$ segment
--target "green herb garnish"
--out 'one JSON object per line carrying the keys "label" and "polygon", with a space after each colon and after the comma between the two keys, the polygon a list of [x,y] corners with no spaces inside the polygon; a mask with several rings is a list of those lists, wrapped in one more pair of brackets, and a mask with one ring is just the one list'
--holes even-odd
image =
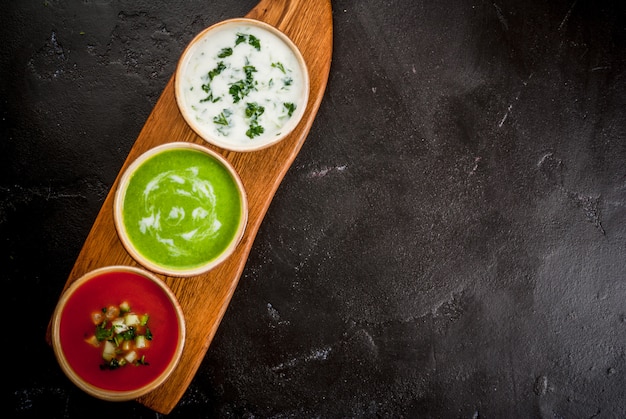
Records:
{"label": "green herb garnish", "polygon": [[233,103],[238,103],[242,99],[249,94],[249,92],[255,89],[256,82],[254,80],[253,73],[257,71],[255,67],[246,64],[243,68],[246,76],[245,80],[240,80],[231,84],[229,88],[229,93],[233,98]]}
{"label": "green herb garnish", "polygon": [[223,61],[219,61],[215,69],[209,71],[208,75],[209,79],[209,80],[213,80],[214,77],[218,75],[225,69],[226,69],[226,66]]}
{"label": "green herb garnish", "polygon": [[261,115],[264,113],[264,107],[259,105],[255,102],[250,102],[252,103],[247,103],[245,114],[247,118],[255,120]]}
{"label": "green herb garnish", "polygon": [[119,336],[121,336],[123,340],[133,340],[135,337],[136,336],[135,329],[134,327],[129,327],[128,330],[125,331],[119,334]]}
{"label": "green herb garnish", "polygon": [[262,134],[264,132],[264,128],[257,123],[259,122],[254,121],[254,122],[250,124],[250,128],[246,131],[246,135],[251,139]]}
{"label": "green herb garnish", "polygon": [[246,82],[250,84],[253,82],[253,73],[257,72],[257,69],[253,66],[249,65],[245,65],[243,68],[246,75]]}
{"label": "green herb garnish", "polygon": [[251,139],[262,134],[264,132],[264,128],[258,123],[258,119],[264,112],[265,108],[259,105],[255,102],[250,102],[252,103],[247,103],[245,111],[246,118],[250,120],[249,128],[246,132],[246,135]]}
{"label": "green herb garnish", "polygon": [[260,41],[258,38],[253,35],[250,34],[249,37],[248,43],[252,46],[258,51],[260,51],[261,48]]}
{"label": "green herb garnish", "polygon": [[208,82],[201,85],[201,89],[208,94],[208,96],[200,100],[200,103],[209,102],[215,103],[220,100],[220,97],[214,97],[211,88],[211,81],[225,69],[226,69],[226,65],[221,60],[215,68],[209,71],[204,79],[208,79]]}
{"label": "green herb garnish", "polygon": [[233,52],[232,48],[228,47],[224,48],[217,54],[218,58],[224,58],[232,55],[233,53]]}
{"label": "green herb garnish", "polygon": [[231,123],[230,122],[228,118],[232,113],[229,109],[224,109],[219,115],[214,117],[213,120],[214,123],[220,125],[227,126]]}
{"label": "green herb garnish", "polygon": [[296,108],[296,105],[293,103],[286,103],[288,102],[282,104],[287,110],[288,112],[288,116],[291,117]]}
{"label": "green herb garnish", "polygon": [[271,67],[279,69],[282,73],[286,74],[286,71],[282,63],[278,62],[271,64]]}
{"label": "green herb garnish", "polygon": [[233,97],[233,101],[234,103],[238,103],[247,93],[246,92],[246,86],[244,82],[245,81],[239,81],[231,84],[229,88],[229,94]]}
{"label": "green herb garnish", "polygon": [[218,97],[214,97],[212,92],[209,92],[209,95],[199,101],[200,103],[209,102],[215,103],[219,101],[221,99],[218,95]]}
{"label": "green herb garnish", "polygon": [[107,327],[107,323],[108,322],[104,321],[103,322],[97,325],[95,331],[95,335],[96,339],[100,342],[103,341],[108,340],[112,337],[113,333],[113,329]]}
{"label": "green herb garnish", "polygon": [[246,42],[253,47],[258,51],[260,51],[261,47],[259,39],[253,35],[249,34],[237,33],[235,42],[235,46]]}
{"label": "green herb garnish", "polygon": [[245,34],[241,33],[237,33],[236,39],[235,41],[235,45],[239,45],[240,44],[246,42],[247,38],[247,37]]}

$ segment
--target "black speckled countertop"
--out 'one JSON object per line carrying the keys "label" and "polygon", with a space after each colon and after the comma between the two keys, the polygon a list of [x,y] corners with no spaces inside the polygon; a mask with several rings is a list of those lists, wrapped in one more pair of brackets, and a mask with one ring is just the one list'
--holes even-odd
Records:
{"label": "black speckled countertop", "polygon": [[[190,387],[168,418],[236,417],[577,418],[626,418],[626,4],[622,1],[520,1],[359,1],[333,0],[334,50],[328,88],[311,132],[272,202],[224,320]],[[135,402],[109,404],[84,394],[63,375],[44,337],[47,323],[75,260],[108,191],[187,42],[202,29],[222,19],[246,15],[256,1],[25,0],[4,2],[0,9],[1,58],[0,227],[4,298],[4,366],[15,365],[16,372],[4,375],[9,394],[8,417],[84,418],[113,417],[153,418],[160,415]]]}

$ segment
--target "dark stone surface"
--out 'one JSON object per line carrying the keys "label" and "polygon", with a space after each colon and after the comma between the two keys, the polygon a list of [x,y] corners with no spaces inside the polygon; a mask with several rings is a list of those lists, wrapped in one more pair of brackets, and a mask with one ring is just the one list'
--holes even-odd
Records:
{"label": "dark stone surface", "polygon": [[[235,417],[626,418],[626,18],[624,2],[572,0],[409,1],[333,0],[335,35],[333,61],[327,91],[311,133],[273,201],[226,316],[192,384],[170,417]],[[188,41],[203,28],[221,19],[245,15],[256,3],[252,1],[11,0],[0,5],[1,62],[0,225],[4,294],[10,309],[3,310],[5,385],[9,386],[8,416],[19,418],[156,417],[154,412],[136,403],[107,403],[90,398],[66,380],[44,340],[45,328],[61,290],[109,188]]]}

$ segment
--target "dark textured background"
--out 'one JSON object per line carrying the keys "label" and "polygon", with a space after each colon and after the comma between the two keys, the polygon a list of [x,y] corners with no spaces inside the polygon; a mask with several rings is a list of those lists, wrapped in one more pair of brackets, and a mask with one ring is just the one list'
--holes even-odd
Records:
{"label": "dark textured background", "polygon": [[[334,58],[325,97],[308,139],[280,187],[264,221],[229,309],[196,376],[170,418],[218,417],[626,418],[626,11],[623,1],[455,0],[333,1]],[[203,28],[222,19],[246,15],[256,1],[7,0],[0,7],[1,62],[0,231],[5,308],[2,315],[4,380],[10,403],[2,409],[12,417],[80,418],[111,417],[153,418],[161,416],[137,403],[106,403],[87,396],[65,379],[44,339],[46,326],[63,286],[100,207],[143,124],[169,78],[186,43]]]}

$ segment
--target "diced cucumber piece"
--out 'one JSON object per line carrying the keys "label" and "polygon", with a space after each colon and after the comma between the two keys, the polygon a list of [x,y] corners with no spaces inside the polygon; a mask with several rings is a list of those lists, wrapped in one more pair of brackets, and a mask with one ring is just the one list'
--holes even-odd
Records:
{"label": "diced cucumber piece", "polygon": [[130,304],[126,301],[125,301],[121,303],[119,307],[120,309],[120,313],[123,314],[130,312]]}
{"label": "diced cucumber piece", "polygon": [[132,352],[127,353],[124,358],[128,363],[132,363],[136,360],[138,356],[136,352],[134,351],[130,351]]}
{"label": "diced cucumber piece", "polygon": [[115,357],[116,351],[116,345],[109,341],[105,341],[102,356],[105,361],[110,361]]}
{"label": "diced cucumber piece", "polygon": [[137,349],[141,349],[146,347],[146,339],[144,335],[139,335],[135,337],[135,345]]}
{"label": "diced cucumber piece", "polygon": [[133,313],[129,313],[124,316],[124,322],[126,326],[137,326],[141,323],[140,322],[139,316]]}

